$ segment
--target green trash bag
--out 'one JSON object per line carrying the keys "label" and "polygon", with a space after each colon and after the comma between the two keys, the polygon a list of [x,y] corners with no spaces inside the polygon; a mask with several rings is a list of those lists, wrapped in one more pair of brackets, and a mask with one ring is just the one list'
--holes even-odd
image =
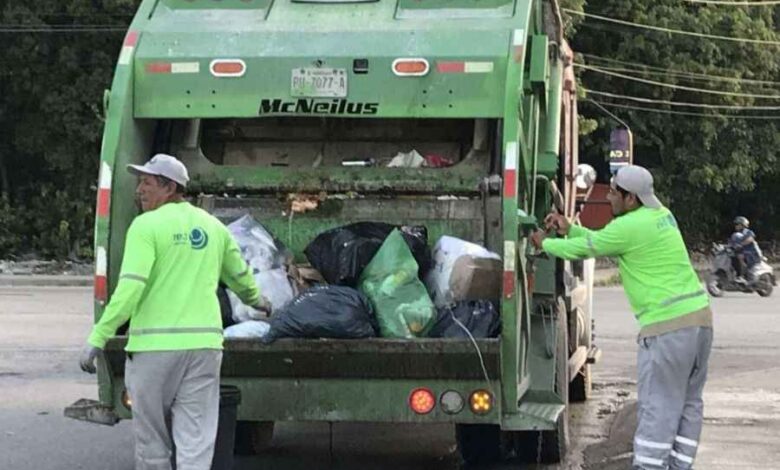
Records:
{"label": "green trash bag", "polygon": [[391,338],[409,338],[425,336],[436,315],[436,311],[425,286],[418,278],[418,265],[401,233],[396,228],[387,237],[376,254],[362,272],[358,285],[360,290],[367,296],[374,306],[380,329],[380,336]]}

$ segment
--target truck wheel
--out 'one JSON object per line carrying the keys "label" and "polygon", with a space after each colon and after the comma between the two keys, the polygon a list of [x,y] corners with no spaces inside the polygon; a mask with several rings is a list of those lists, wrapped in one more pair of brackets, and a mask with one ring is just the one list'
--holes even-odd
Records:
{"label": "truck wheel", "polygon": [[[556,323],[558,330],[557,353],[555,384],[555,390],[564,403],[565,408],[558,418],[555,430],[541,431],[529,431],[518,432],[517,445],[517,455],[524,462],[534,463],[538,461],[547,464],[560,462],[565,458],[569,444],[569,394],[568,353],[567,324],[564,314],[559,314]],[[539,442],[541,436],[541,447]]]}
{"label": "truck wheel", "polygon": [[240,455],[251,456],[260,454],[269,447],[273,436],[274,426],[274,421],[239,421],[236,423],[235,444],[235,454]]}
{"label": "truck wheel", "polygon": [[542,432],[541,463],[558,463],[564,459],[568,450],[569,440],[568,430],[569,426],[569,389],[568,356],[567,327],[567,323],[564,312],[558,312],[558,335],[556,371],[556,392],[564,402],[565,408],[559,417],[557,421],[555,430]]}
{"label": "truck wheel", "polygon": [[500,462],[509,456],[513,445],[511,432],[502,431],[498,425],[475,424],[456,424],[456,440],[460,454],[467,465],[484,464]]}
{"label": "truck wheel", "polygon": [[[586,363],[582,367],[571,381],[569,385],[569,403],[573,402],[578,403],[587,401],[591,394],[592,389],[591,370],[591,365]],[[575,338],[574,347],[570,347],[570,353],[575,351],[580,346],[585,346],[589,351],[592,344],[592,338],[591,319],[578,309],[571,313],[575,316],[577,328],[574,332],[569,332],[571,336]]]}
{"label": "truck wheel", "polygon": [[569,386],[569,403],[579,403],[587,401],[590,397],[592,391],[591,368],[591,364],[585,364],[580,370],[575,378],[571,382]]}

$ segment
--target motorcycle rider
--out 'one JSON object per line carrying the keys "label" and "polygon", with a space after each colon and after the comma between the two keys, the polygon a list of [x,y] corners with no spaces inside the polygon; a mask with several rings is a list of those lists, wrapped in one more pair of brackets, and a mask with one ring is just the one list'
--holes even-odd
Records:
{"label": "motorcycle rider", "polygon": [[741,283],[747,283],[745,276],[749,271],[750,268],[761,261],[761,253],[756,241],[754,232],[749,229],[749,220],[743,216],[738,216],[733,221],[735,229],[729,240],[729,244],[734,250],[735,254],[732,260],[734,267],[737,272],[736,282]]}

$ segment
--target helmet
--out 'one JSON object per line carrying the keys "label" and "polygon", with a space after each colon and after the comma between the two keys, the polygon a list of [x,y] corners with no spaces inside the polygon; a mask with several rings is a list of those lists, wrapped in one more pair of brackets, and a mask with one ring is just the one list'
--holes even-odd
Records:
{"label": "helmet", "polygon": [[734,225],[741,225],[745,227],[749,227],[749,222],[747,218],[742,216],[739,216],[734,219]]}

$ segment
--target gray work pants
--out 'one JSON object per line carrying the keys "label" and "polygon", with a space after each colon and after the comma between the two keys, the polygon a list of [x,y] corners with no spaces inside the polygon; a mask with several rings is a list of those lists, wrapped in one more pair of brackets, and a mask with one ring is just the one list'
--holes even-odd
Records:
{"label": "gray work pants", "polygon": [[147,352],[134,353],[126,361],[125,380],[129,395],[132,401],[133,427],[136,445],[135,454],[136,470],[171,470],[172,443],[176,443],[176,470],[207,470],[211,468],[219,416],[219,376],[222,357],[222,352],[218,350],[189,350],[185,351]]}
{"label": "gray work pants", "polygon": [[693,467],[702,427],[703,407],[702,393],[706,379],[708,363],[713,336],[713,328],[689,327],[659,335],[639,339],[638,364],[638,424],[634,439],[633,469],[662,469],[687,470]]}

